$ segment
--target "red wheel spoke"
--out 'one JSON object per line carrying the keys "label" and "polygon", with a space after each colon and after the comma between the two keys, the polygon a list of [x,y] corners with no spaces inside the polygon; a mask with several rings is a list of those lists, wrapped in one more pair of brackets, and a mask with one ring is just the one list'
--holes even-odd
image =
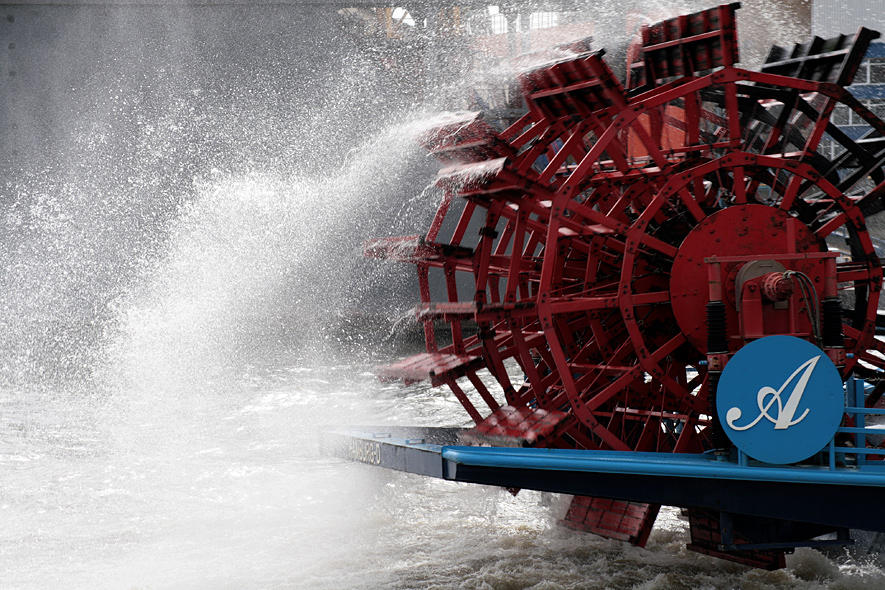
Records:
{"label": "red wheel spoke", "polygon": [[865,267],[859,267],[850,263],[846,265],[840,265],[837,271],[837,283],[869,283],[871,278],[870,270]]}
{"label": "red wheel spoke", "polygon": [[604,309],[616,309],[618,305],[617,297],[579,297],[573,299],[569,298],[555,299],[551,301],[551,311],[556,314],[561,314],[581,312]]}
{"label": "red wheel spoke", "polygon": [[700,207],[695,199],[694,195],[690,191],[683,187],[678,193],[682,202],[685,204],[695,221],[700,223],[707,216]]}
{"label": "red wheel spoke", "polygon": [[634,307],[638,306],[661,303],[668,302],[670,301],[670,293],[667,291],[662,291],[658,292],[651,292],[634,294],[631,298],[631,302]]}
{"label": "red wheel spoke", "polygon": [[845,224],[846,218],[845,213],[840,213],[824,224],[824,225],[817,229],[815,233],[821,238],[825,238],[831,234],[834,231]]}
{"label": "red wheel spoke", "polygon": [[747,203],[746,178],[744,172],[744,167],[740,166],[734,167],[733,177],[734,204],[743,204]]}

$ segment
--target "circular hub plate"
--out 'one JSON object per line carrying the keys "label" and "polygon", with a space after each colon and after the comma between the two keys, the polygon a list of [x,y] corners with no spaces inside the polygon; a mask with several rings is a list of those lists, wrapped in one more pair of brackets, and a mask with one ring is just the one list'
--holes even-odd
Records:
{"label": "circular hub plate", "polygon": [[[746,204],[729,207],[707,217],[688,234],[680,246],[672,267],[670,289],[673,313],[681,330],[699,351],[706,353],[706,305],[709,301],[709,265],[704,259],[711,257],[763,257],[777,260],[777,255],[824,251],[814,234],[803,223],[777,208],[759,204]],[[723,294],[726,289],[730,271],[741,262],[731,262],[722,264]],[[732,299],[726,305],[728,309],[729,325],[732,335],[736,320],[736,312]]]}

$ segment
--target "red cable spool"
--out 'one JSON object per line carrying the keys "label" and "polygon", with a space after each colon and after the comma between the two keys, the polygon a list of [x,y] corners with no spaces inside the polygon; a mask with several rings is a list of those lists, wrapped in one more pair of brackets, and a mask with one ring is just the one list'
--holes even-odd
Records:
{"label": "red cable spool", "polygon": [[[711,399],[722,363],[746,342],[768,334],[792,334],[822,345],[844,374],[885,368],[883,344],[874,339],[882,271],[865,221],[884,210],[885,125],[846,91],[874,33],[862,28],[856,35],[798,45],[790,51],[774,47],[760,73],[738,68],[735,14],[736,3],[664,21],[643,30],[641,50],[628,68],[631,87],[625,89],[597,51],[538,67],[519,76],[527,113],[501,133],[475,112],[450,116],[419,139],[443,164],[438,181],[446,192],[426,237],[377,239],[366,246],[367,255],[416,263],[422,300],[415,313],[425,329],[427,352],[384,369],[382,376],[447,383],[476,424],[466,438],[478,443],[656,452],[702,452],[717,445]],[[572,526],[642,545],[647,539],[659,507],[577,497],[565,521]],[[746,552],[742,557],[715,549],[714,520],[695,514],[694,549],[743,562],[775,567],[783,563],[783,552]],[[854,141],[828,121],[837,105],[845,105],[872,128],[866,137]],[[434,328],[441,322],[448,326],[452,343],[440,347]],[[487,370],[501,388],[493,392],[478,375]],[[440,277],[445,300],[431,286],[433,275]]]}

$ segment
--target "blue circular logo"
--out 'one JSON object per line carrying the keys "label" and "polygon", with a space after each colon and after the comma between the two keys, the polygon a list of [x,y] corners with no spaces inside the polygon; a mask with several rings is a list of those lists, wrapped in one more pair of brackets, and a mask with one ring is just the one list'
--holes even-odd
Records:
{"label": "blue circular logo", "polygon": [[717,409],[720,422],[731,441],[742,451],[756,460],[777,464],[790,464],[807,459],[827,445],[839,426],[844,412],[844,389],[838,369],[821,349],[806,341],[792,336],[771,336],[751,342],[741,349],[730,359],[722,373],[717,390]]}

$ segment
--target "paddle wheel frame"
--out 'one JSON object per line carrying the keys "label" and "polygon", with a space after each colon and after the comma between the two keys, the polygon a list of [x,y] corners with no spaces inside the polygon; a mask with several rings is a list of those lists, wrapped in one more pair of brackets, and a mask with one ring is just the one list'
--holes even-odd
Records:
{"label": "paddle wheel frame", "polygon": [[[883,271],[867,223],[882,213],[885,190],[885,125],[846,90],[875,32],[861,28],[855,35],[772,49],[760,72],[739,68],[734,3],[644,27],[624,85],[606,64],[603,51],[585,52],[531,69],[518,76],[527,112],[502,132],[476,112],[442,115],[418,139],[443,164],[437,182],[444,195],[426,235],[377,239],[366,244],[366,256],[413,263],[417,266],[421,300],[415,315],[424,328],[427,351],[381,370],[382,377],[447,384],[476,425],[464,439],[474,444],[693,454],[730,447],[714,407],[719,377],[730,356],[755,339],[778,333],[812,341],[835,363],[844,378],[856,373],[877,383],[871,404],[881,397],[885,347],[875,336]],[[648,537],[659,506],[581,497],[574,500],[565,524],[642,545]],[[693,548],[738,561],[776,567],[784,562],[781,548],[749,556],[709,541],[718,534],[707,516],[693,515]],[[835,106],[844,104],[871,128],[865,137],[853,141],[829,120]],[[827,158],[820,148],[825,139],[838,145],[837,156]],[[448,343],[437,338],[443,325]]]}

